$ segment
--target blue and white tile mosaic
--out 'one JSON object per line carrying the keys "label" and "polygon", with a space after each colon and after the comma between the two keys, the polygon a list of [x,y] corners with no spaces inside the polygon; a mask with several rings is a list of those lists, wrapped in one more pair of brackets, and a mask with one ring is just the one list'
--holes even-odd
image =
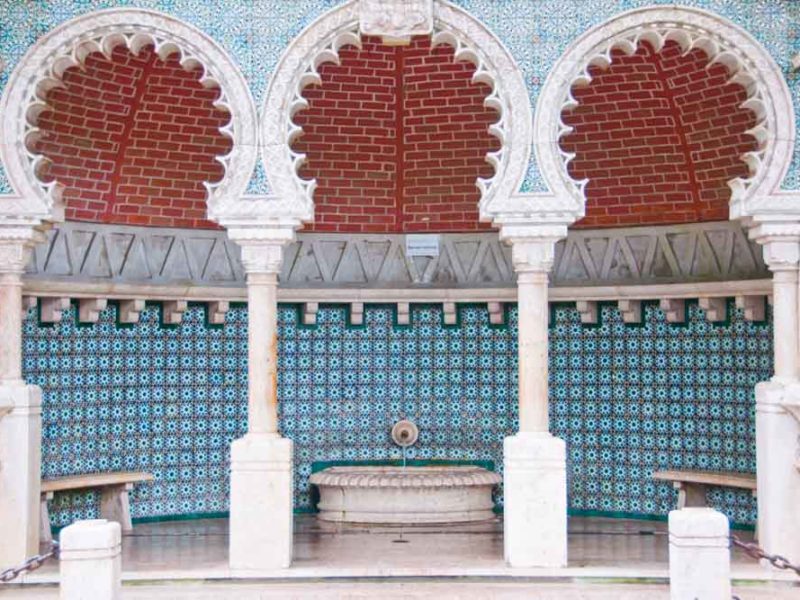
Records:
{"label": "blue and white tile mosaic", "polygon": [[[244,3],[231,0],[43,0],[34,3],[15,0],[0,0],[0,58],[7,66],[0,74],[0,91],[4,88],[11,71],[24,53],[40,36],[66,20],[94,10],[120,6],[138,6],[167,12],[198,27],[220,43],[230,54],[248,79],[256,102],[260,105],[270,75],[281,54],[293,37],[325,11],[339,4],[339,0],[252,0]],[[584,0],[455,0],[462,6],[480,19],[502,39],[520,66],[529,87],[532,107],[551,67],[571,42],[588,29],[626,10],[653,4],[673,4],[674,0],[610,0],[598,3],[588,3]],[[682,3],[700,7],[724,16],[747,30],[764,45],[784,72],[795,101],[795,110],[800,112],[800,82],[790,66],[791,57],[800,50],[800,3],[793,0],[690,0]],[[789,189],[800,189],[800,152],[796,152],[784,186]],[[526,191],[543,190],[544,184],[535,163],[531,165],[523,186]],[[0,193],[10,190],[0,168]]]}
{"label": "blue and white tile mosaic", "polygon": [[[585,327],[573,307],[555,307],[551,331],[551,429],[568,443],[570,507],[574,510],[663,515],[674,506],[675,493],[669,485],[651,482],[653,469],[672,467],[755,471],[753,386],[772,375],[771,325],[748,323],[737,310],[726,325],[710,325],[696,306],[690,307],[687,325],[668,325],[658,308],[648,306],[642,326],[625,326],[614,308],[603,308],[601,326]],[[246,308],[231,309],[224,328],[206,326],[203,308],[190,308],[179,327],[160,327],[158,307],[149,307],[136,327],[118,327],[113,307],[104,312],[98,325],[76,325],[74,309],[57,326],[39,326],[32,310],[24,328],[24,368],[26,379],[43,387],[43,477],[95,471],[133,469],[154,472],[157,481],[138,486],[132,500],[134,517],[222,512],[227,509],[229,443],[246,431]],[[490,327],[485,307],[463,307],[457,327],[442,326],[441,307],[418,307],[411,327],[395,327],[391,308],[369,307],[362,327],[348,327],[345,307],[321,307],[316,328],[301,326],[294,306],[281,306],[279,313],[279,398],[281,431],[296,442],[296,508],[310,509],[309,477],[314,462],[398,459],[401,453],[389,442],[389,427],[400,418],[411,418],[420,425],[420,442],[407,453],[410,459],[489,460],[502,470],[502,439],[516,430],[516,309],[509,310],[509,327]],[[58,495],[52,504],[53,522],[60,525],[96,515],[97,498],[92,494]],[[756,509],[750,494],[713,489],[710,499],[735,521],[752,524]]]}

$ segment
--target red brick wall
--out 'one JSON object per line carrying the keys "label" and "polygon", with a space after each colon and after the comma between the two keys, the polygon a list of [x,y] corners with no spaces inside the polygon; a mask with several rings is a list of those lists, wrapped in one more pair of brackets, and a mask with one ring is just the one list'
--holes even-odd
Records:
{"label": "red brick wall", "polygon": [[755,124],[755,115],[739,106],[747,97],[742,86],[725,83],[729,77],[725,68],[719,64],[708,67],[708,58],[700,49],[683,56],[678,44],[670,43],[658,53],[644,43],[632,57],[616,52],[608,70],[591,67],[592,81],[588,86],[572,89],[579,107],[562,115],[563,121],[575,130],[561,139],[562,150],[577,153],[569,165],[570,175],[576,179],[588,178],[586,216],[574,227],[598,227],[692,222],[727,219],[730,194],[727,182],[736,176],[747,177],[748,170],[740,155],[756,148],[755,140],[743,132]]}
{"label": "red brick wall", "polygon": [[43,133],[36,149],[51,161],[44,175],[63,184],[67,219],[73,220],[144,225],[206,228],[215,226],[204,219],[206,212],[204,182],[217,182],[224,176],[224,170],[214,157],[228,153],[232,143],[218,130],[229,121],[229,114],[212,106],[220,90],[204,88],[199,82],[200,72],[186,72],[178,63],[175,54],[164,61],[148,48],[135,57],[121,46],[115,49],[110,60],[98,53],[88,56],[83,69],[73,68],[64,73],[64,87],[52,89],[46,99],[49,109],[40,116],[38,124]]}
{"label": "red brick wall", "polygon": [[431,49],[429,37],[418,37],[408,46],[391,47],[382,45],[379,38],[363,38],[361,49],[350,47],[340,50],[340,65],[326,63],[320,67],[322,85],[307,87],[303,93],[310,106],[296,115],[295,122],[303,128],[303,134],[292,148],[307,155],[307,162],[299,173],[304,178],[317,178],[315,223],[307,229],[318,231],[396,232],[401,231],[468,231],[489,227],[478,222],[477,204],[481,195],[475,185],[477,176],[490,177],[494,169],[485,161],[486,153],[498,149],[499,141],[488,133],[488,126],[498,119],[496,112],[482,106],[490,91],[487,86],[470,82],[475,66],[453,60],[453,49],[446,46]]}
{"label": "red brick wall", "polygon": [[379,44],[379,39],[364,38],[361,50],[350,45],[340,50],[340,64],[324,63],[318,68],[323,84],[304,88],[303,95],[309,103],[309,108],[298,113],[293,122],[303,127],[303,134],[293,147],[295,151],[307,153],[307,161],[298,174],[307,179],[316,178],[314,226],[306,228],[321,231],[349,231],[386,232],[396,223],[396,94],[396,49]]}

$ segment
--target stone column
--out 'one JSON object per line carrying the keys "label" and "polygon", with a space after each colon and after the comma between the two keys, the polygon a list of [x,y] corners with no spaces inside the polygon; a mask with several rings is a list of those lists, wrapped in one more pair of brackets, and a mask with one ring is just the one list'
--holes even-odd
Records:
{"label": "stone column", "polygon": [[795,560],[800,558],[800,479],[798,457],[800,450],[800,427],[793,413],[800,414],[800,392],[798,351],[800,336],[798,314],[798,265],[800,261],[800,238],[792,235],[772,235],[762,227],[751,232],[751,236],[764,246],[764,258],[773,275],[774,378],[756,385],[756,435],[758,526],[759,542],[768,552],[781,554]]}
{"label": "stone column", "polygon": [[293,529],[293,445],[291,440],[281,437],[278,431],[277,390],[277,278],[281,263],[284,244],[291,239],[269,235],[269,230],[246,233],[229,229],[230,236],[242,246],[242,262],[247,274],[248,302],[248,433],[233,443],[231,449],[231,477],[229,558],[231,570],[236,574],[242,575],[289,567],[292,559]]}
{"label": "stone column", "polygon": [[22,275],[29,257],[29,249],[41,238],[32,228],[0,228],[0,532],[0,569],[13,565],[38,552],[39,540],[39,500],[41,469],[41,393],[39,387],[26,385],[22,378],[21,362],[22,336]]}
{"label": "stone column", "polygon": [[548,426],[548,272],[552,264],[556,238],[508,237],[513,244],[512,257],[518,280],[519,413],[520,429],[516,435],[506,438],[504,444],[504,532],[505,560],[512,567],[559,567],[567,564],[566,451],[564,441],[549,434]]}

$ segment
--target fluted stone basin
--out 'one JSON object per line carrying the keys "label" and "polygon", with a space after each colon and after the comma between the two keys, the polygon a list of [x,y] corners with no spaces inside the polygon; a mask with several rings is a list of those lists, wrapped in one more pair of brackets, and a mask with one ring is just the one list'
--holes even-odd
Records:
{"label": "fluted stone basin", "polygon": [[405,524],[450,523],[486,520],[493,517],[492,488],[502,480],[498,474],[476,466],[419,466],[407,467],[385,466],[342,466],[329,468],[311,475],[310,482],[319,487],[320,497],[318,518],[325,521],[360,523]]}

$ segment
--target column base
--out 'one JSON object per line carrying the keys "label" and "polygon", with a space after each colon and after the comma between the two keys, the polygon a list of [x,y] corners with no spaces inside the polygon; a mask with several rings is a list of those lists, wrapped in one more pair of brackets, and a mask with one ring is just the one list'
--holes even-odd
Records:
{"label": "column base", "polygon": [[21,563],[27,558],[38,553],[39,547],[40,484],[41,478],[41,390],[36,386],[5,384],[0,386],[0,409],[4,416],[0,417],[0,527],[3,533],[0,537],[0,570]]}
{"label": "column base", "polygon": [[566,447],[564,441],[547,433],[521,433],[504,439],[504,538],[505,560],[511,567],[562,567],[567,565],[567,505],[566,482]]}
{"label": "column base", "polygon": [[800,475],[798,460],[800,437],[800,423],[785,406],[800,408],[800,382],[773,381],[756,384],[756,435],[758,526],[759,543],[768,553],[779,554],[795,560],[800,558]]}
{"label": "column base", "polygon": [[230,531],[229,550],[229,562],[232,573],[240,575],[268,570],[287,568],[291,565],[293,544],[293,441],[274,434],[248,434],[232,443],[231,452]]}

